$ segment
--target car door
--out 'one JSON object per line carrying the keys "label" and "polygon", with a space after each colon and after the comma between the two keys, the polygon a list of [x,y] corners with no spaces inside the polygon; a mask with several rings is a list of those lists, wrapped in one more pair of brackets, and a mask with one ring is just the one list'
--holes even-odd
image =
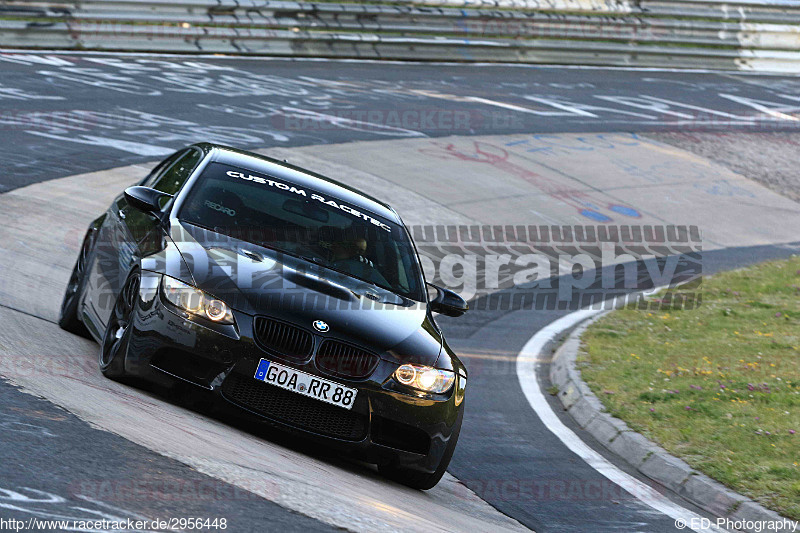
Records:
{"label": "car door", "polygon": [[[88,299],[101,328],[105,326],[115,303],[117,295],[133,265],[139,262],[142,256],[158,251],[164,244],[163,233],[159,219],[154,215],[140,211],[128,203],[124,194],[120,194],[113,202],[98,236],[96,260],[92,272],[92,293]],[[188,148],[178,152],[163,162],[141,184],[172,195],[178,192],[202,158],[202,154],[198,149]],[[168,197],[162,207],[168,208]]]}

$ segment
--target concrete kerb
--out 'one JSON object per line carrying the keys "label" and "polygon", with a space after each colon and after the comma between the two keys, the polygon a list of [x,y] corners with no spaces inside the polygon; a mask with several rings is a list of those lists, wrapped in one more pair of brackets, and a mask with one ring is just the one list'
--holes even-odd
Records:
{"label": "concrete kerb", "polygon": [[603,445],[647,477],[715,516],[743,522],[783,521],[784,517],[752,500],[729,489],[720,483],[694,470],[689,465],[638,433],[631,430],[623,421],[608,414],[601,402],[582,379],[576,361],[581,342],[581,336],[587,327],[607,313],[601,312],[586,320],[574,328],[554,354],[550,367],[550,381],[557,390],[556,394],[564,408],[579,426],[588,432]]}

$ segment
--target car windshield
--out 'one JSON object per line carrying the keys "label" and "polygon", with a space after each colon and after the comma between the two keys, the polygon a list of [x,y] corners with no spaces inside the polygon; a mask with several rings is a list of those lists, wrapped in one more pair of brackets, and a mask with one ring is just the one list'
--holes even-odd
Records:
{"label": "car windshield", "polygon": [[383,288],[410,299],[420,301],[424,299],[415,251],[403,227],[379,216],[308,188],[281,181],[264,174],[212,161],[192,188],[178,215],[180,220],[213,230],[218,233],[299,257]]}

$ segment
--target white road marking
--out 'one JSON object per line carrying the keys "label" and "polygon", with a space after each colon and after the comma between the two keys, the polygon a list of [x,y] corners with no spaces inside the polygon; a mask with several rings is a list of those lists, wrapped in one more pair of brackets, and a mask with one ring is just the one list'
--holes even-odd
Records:
{"label": "white road marking", "polygon": [[[540,389],[536,374],[536,361],[544,347],[564,331],[603,311],[588,309],[574,312],[553,322],[540,330],[526,343],[518,355],[516,367],[518,380],[528,402],[547,428],[563,442],[569,449],[602,475],[625,490],[644,504],[676,520],[684,520],[686,524],[700,523],[701,516],[673,502],[649,486],[621,470],[586,444],[558,418]],[[707,529],[694,529],[694,531],[706,531],[721,532],[726,531],[712,526]]]}
{"label": "white road marking", "polygon": [[154,145],[117,139],[87,135],[82,135],[78,137],[71,137],[60,135],[55,135],[44,132],[32,130],[25,130],[29,134],[61,140],[96,146],[104,146],[109,147],[143,156],[162,157],[171,154],[175,150],[162,146]]}
{"label": "white road marking", "polygon": [[[543,115],[545,113],[509,103],[492,100],[480,97],[466,97],[466,101],[474,102],[516,111],[521,112],[538,115]],[[595,116],[590,114],[585,113],[586,116]]]}
{"label": "white road marking", "polygon": [[781,111],[795,112],[800,108],[792,106],[784,105],[777,103],[777,108],[771,108],[764,105],[766,102],[734,95],[719,93],[719,96],[755,109],[773,117],[781,120],[796,121],[800,120],[796,117],[783,112]]}
{"label": "white road marking", "polygon": [[[301,120],[321,122],[325,122],[348,129],[356,131],[361,131],[381,135],[385,135],[411,137],[427,137],[427,135],[419,131],[413,130],[382,124],[375,123],[339,116],[322,113],[310,110],[283,106],[276,111],[282,114],[295,118],[299,121]],[[397,112],[398,119],[402,112]]]}
{"label": "white road marking", "polygon": [[[198,59],[231,60],[246,61],[321,62],[352,63],[360,64],[373,63],[384,65],[458,66],[467,68],[490,67],[541,69],[597,70],[618,71],[647,72],[690,73],[760,77],[764,76],[781,77],[798,77],[798,74],[791,72],[755,71],[750,70],[652,67],[552,64],[481,62],[468,63],[448,61],[418,61],[371,59],[320,58],[304,57],[268,57],[229,55],[214,53],[192,54],[191,58]],[[65,55],[85,56],[90,55],[101,56],[186,58],[186,54],[160,52],[156,53],[125,52],[61,50],[60,49],[38,50],[7,48],[0,48],[0,54]]]}
{"label": "white road marking", "polygon": [[553,225],[560,225],[562,222],[556,219],[536,210],[529,208],[529,211],[541,219]]}

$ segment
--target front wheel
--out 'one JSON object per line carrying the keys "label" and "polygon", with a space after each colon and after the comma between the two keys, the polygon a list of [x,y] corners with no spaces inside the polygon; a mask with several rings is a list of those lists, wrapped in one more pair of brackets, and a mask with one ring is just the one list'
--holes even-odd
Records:
{"label": "front wheel", "polygon": [[101,346],[99,361],[100,370],[105,377],[116,380],[120,380],[125,376],[124,361],[132,330],[131,324],[139,291],[140,281],[140,276],[139,272],[133,272],[128,278],[122,290],[118,296],[111,315],[109,319]]}
{"label": "front wheel", "polygon": [[85,272],[88,262],[91,244],[91,233],[87,233],[83,243],[77,260],[72,272],[63,298],[58,320],[58,325],[64,330],[89,339],[92,338],[88,330],[79,317],[79,303],[85,281]]}
{"label": "front wheel", "polygon": [[427,473],[401,467],[394,464],[379,464],[378,469],[380,474],[387,478],[412,488],[420,490],[427,490],[432,488],[440,481],[449,465],[457,443],[460,432],[462,420],[462,415],[459,416],[450,438],[446,449],[436,469],[433,473]]}

